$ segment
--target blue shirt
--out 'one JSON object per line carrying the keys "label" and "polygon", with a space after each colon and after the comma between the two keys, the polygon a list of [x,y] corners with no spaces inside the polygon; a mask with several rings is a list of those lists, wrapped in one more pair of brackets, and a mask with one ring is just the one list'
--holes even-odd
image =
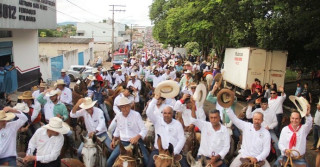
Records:
{"label": "blue shirt", "polygon": [[69,88],[70,83],[70,79],[68,75],[65,75],[65,77],[60,77],[60,79],[63,79],[65,84],[67,85],[65,86]]}
{"label": "blue shirt", "polygon": [[301,94],[302,88],[301,87],[297,87],[295,94],[295,96],[299,96],[297,95]]}

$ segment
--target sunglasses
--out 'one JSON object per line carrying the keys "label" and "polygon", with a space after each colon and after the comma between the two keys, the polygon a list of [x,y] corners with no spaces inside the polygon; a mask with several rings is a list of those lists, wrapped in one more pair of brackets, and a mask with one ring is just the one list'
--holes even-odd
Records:
{"label": "sunglasses", "polygon": [[269,93],[272,94],[277,94],[275,93]]}

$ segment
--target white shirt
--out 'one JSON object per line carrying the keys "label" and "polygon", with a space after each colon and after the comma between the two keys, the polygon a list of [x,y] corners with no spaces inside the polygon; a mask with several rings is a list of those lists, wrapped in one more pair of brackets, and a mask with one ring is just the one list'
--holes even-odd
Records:
{"label": "white shirt", "polygon": [[113,75],[113,78],[115,78],[115,82],[114,85],[117,85],[125,81],[125,78],[123,73],[121,76],[119,74],[115,73]]}
{"label": "white shirt", "polygon": [[40,127],[35,133],[32,137],[29,142],[27,153],[27,155],[33,155],[34,150],[37,149],[37,151],[36,155],[37,161],[39,161],[42,163],[48,163],[56,160],[60,154],[62,147],[64,143],[64,138],[62,134],[60,134],[57,136],[52,136],[49,138],[46,128]]}
{"label": "white shirt", "polygon": [[178,112],[182,112],[182,118],[185,126],[189,126],[192,122],[191,119],[192,117],[191,112],[193,112],[189,109],[187,109],[186,105],[181,103],[180,99],[179,101],[178,99],[173,108],[173,109]]}
{"label": "white shirt", "polygon": [[286,94],[282,95],[284,96],[278,96],[276,97],[278,98],[274,99],[269,98],[268,100],[268,103],[270,110],[275,112],[277,114],[281,114],[283,113],[283,109],[282,105],[284,101],[286,98]]}
{"label": "white shirt", "polygon": [[[163,110],[167,105],[164,103],[161,104],[159,108],[157,105],[157,103],[158,99],[157,101],[154,97],[149,104],[146,112],[148,113],[149,112],[153,112],[153,114],[157,116],[158,117],[164,118],[163,117]],[[148,111],[149,110],[151,111]]]}
{"label": "white shirt", "polygon": [[166,98],[165,100],[165,104],[171,106],[173,108],[176,102],[176,99],[173,98],[169,99],[171,98]]}
{"label": "white shirt", "polygon": [[[306,120],[305,125],[304,123],[296,134],[297,137],[296,146],[295,146],[291,148],[296,150],[301,154],[299,155],[304,155],[306,152],[306,146],[307,142],[306,139],[309,133],[312,128],[312,118],[309,114],[309,116],[306,116]],[[293,134],[293,133],[289,128],[288,126],[287,126],[282,129],[279,139],[279,141],[278,145],[282,155],[284,155],[285,149],[289,149],[289,144],[291,137]],[[296,155],[298,154],[296,152],[292,152]]]}
{"label": "white shirt", "polygon": [[149,75],[149,79],[150,77],[153,81],[153,87],[156,88],[160,82],[165,81],[165,78],[164,77],[160,75],[157,77],[154,75]]}
{"label": "white shirt", "polygon": [[17,156],[16,150],[16,144],[17,132],[28,120],[27,116],[21,112],[18,114],[15,115],[20,119],[14,121],[8,122],[7,121],[6,127],[1,129],[0,132],[0,159],[12,156]]}
{"label": "white shirt", "polygon": [[109,82],[112,86],[112,79],[111,75],[107,73],[106,75],[101,74],[101,78],[102,76],[103,80],[108,81],[109,81]]}
{"label": "white shirt", "polygon": [[140,135],[142,140],[146,135],[147,134],[147,130],[141,117],[139,113],[131,109],[127,117],[124,117],[122,113],[121,114],[117,114],[115,118],[117,122],[117,126],[115,131],[114,133],[114,137],[120,137],[120,140],[123,141],[130,141],[130,139],[137,136],[138,135]]}
{"label": "white shirt", "polygon": [[200,71],[200,66],[196,64],[194,64],[193,67],[193,71]]}
{"label": "white shirt", "polygon": [[203,105],[200,106],[199,102],[195,102],[196,106],[196,115],[197,119],[199,119],[205,121],[206,120],[206,116],[203,108]]}
{"label": "white shirt", "polygon": [[198,154],[199,155],[203,155],[207,157],[211,157],[213,154],[211,153],[215,153],[215,155],[219,154],[221,157],[221,159],[224,159],[225,155],[229,152],[230,144],[230,136],[228,131],[226,127],[222,125],[221,125],[219,130],[215,131],[213,128],[211,123],[201,120],[192,118],[192,124],[193,124],[198,127],[201,131],[201,135],[202,135],[199,149]]}
{"label": "white shirt", "polygon": [[92,117],[85,109],[81,109],[76,112],[77,113],[70,112],[70,117],[73,118],[77,118],[83,116],[88,133],[94,132],[98,131],[97,135],[101,134],[107,131],[107,129],[105,123],[105,119],[102,110],[96,107],[93,107],[93,112]]}
{"label": "white shirt", "polygon": [[148,117],[154,125],[155,129],[155,139],[154,146],[157,150],[158,148],[157,140],[158,138],[157,134],[161,135],[162,146],[165,150],[169,147],[169,143],[173,144],[174,150],[174,154],[179,154],[184,146],[186,139],[184,135],[184,131],[182,126],[180,122],[174,119],[169,124],[164,121],[162,117],[158,116],[151,110],[147,110],[147,113],[146,113]]}
{"label": "white shirt", "polygon": [[275,112],[273,112],[268,108],[264,111],[263,112],[262,108],[259,108],[255,109],[252,113],[252,106],[249,105],[246,111],[246,117],[249,119],[253,118],[254,113],[259,112],[263,114],[263,121],[261,125],[261,126],[265,128],[268,127],[270,128],[268,129],[274,129],[278,124]]}
{"label": "white shirt", "polygon": [[50,119],[50,118],[54,117],[53,110],[53,109],[55,105],[50,99],[49,97],[45,96],[42,97],[46,100],[46,102],[44,106],[44,112],[45,118],[48,122]]}
{"label": "white shirt", "polygon": [[239,119],[237,117],[230,108],[226,111],[229,117],[233,122],[243,133],[243,138],[241,148],[239,151],[240,153],[242,158],[250,157],[254,157],[259,161],[266,160],[266,159],[270,152],[270,149],[271,139],[269,131],[262,127],[258,130],[255,130],[252,123],[246,122]]}
{"label": "white shirt", "polygon": [[136,78],[134,84],[132,80],[129,80],[128,85],[127,83],[127,87],[128,89],[130,85],[131,86],[138,89],[137,93],[134,100],[136,104],[137,103],[139,102],[139,93],[141,89],[141,81],[137,79]]}
{"label": "white shirt", "polygon": [[[113,111],[114,111],[116,115],[120,113],[121,113],[120,109],[118,108],[119,100],[121,97],[124,97],[123,93],[121,93],[115,98],[113,106]],[[128,96],[130,97],[127,97],[133,104],[134,100],[133,96]]]}
{"label": "white shirt", "polygon": [[41,107],[40,103],[35,103],[30,106],[34,109],[33,110],[31,117],[31,122],[32,122],[37,118],[40,113]]}
{"label": "white shirt", "polygon": [[121,69],[123,74],[125,74],[129,75],[130,69],[129,71],[129,67],[122,67]]}
{"label": "white shirt", "polygon": [[61,92],[60,99],[61,102],[67,104],[72,104],[72,92],[69,88],[65,87],[64,88]]}
{"label": "white shirt", "polygon": [[320,112],[318,109],[315,114],[314,121],[315,125],[316,125],[320,126]]}
{"label": "white shirt", "polygon": [[36,90],[38,91],[34,91],[32,94],[32,98],[33,97],[35,102],[39,103],[37,99],[41,93],[40,94],[40,90]]}

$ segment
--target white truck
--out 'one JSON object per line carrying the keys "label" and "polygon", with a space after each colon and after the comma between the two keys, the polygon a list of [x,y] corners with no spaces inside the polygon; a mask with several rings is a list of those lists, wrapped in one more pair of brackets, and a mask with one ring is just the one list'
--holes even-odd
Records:
{"label": "white truck", "polygon": [[244,96],[250,95],[251,84],[254,82],[255,78],[257,78],[261,81],[261,85],[264,85],[266,83],[275,83],[279,86],[283,86],[285,77],[288,51],[268,51],[263,49],[247,47],[243,48],[227,48],[225,52],[224,62],[222,67],[223,79],[225,81],[225,85],[234,86],[237,94]]}

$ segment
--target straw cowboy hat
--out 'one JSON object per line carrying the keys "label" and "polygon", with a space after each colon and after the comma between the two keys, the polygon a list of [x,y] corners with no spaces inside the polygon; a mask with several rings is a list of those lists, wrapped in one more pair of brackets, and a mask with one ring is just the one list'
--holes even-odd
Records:
{"label": "straw cowboy hat", "polygon": [[171,58],[168,62],[168,65],[172,67],[174,67],[175,63],[176,62],[172,59]]}
{"label": "straw cowboy hat", "polygon": [[57,132],[61,134],[66,134],[70,131],[70,127],[64,122],[59,118],[57,117],[54,117],[50,118],[49,122],[50,123],[42,127],[56,132]]}
{"label": "straw cowboy hat", "polygon": [[120,69],[118,69],[117,72],[122,72],[122,70]]}
{"label": "straw cowboy hat", "polygon": [[211,65],[208,61],[206,64],[207,66],[211,66]]}
{"label": "straw cowboy hat", "polygon": [[163,81],[159,83],[155,90],[155,94],[160,93],[161,93],[161,97],[168,98],[173,98],[179,94],[180,89],[178,84],[174,81],[170,80],[165,80],[167,81]]}
{"label": "straw cowboy hat", "polygon": [[308,102],[305,98],[301,97],[299,97],[291,95],[292,96],[289,96],[290,101],[292,101],[295,105],[296,106],[298,111],[300,112],[302,118],[303,117],[306,115],[307,111],[307,107],[309,103]]}
{"label": "straw cowboy hat", "polygon": [[104,68],[100,71],[103,72],[107,72],[107,69]]}
{"label": "straw cowboy hat", "polygon": [[218,86],[220,86],[223,79],[223,77],[221,73],[219,73],[215,75],[214,79]]}
{"label": "straw cowboy hat", "polygon": [[26,103],[17,103],[15,107],[12,107],[17,110],[25,113],[29,113],[29,108]]}
{"label": "straw cowboy hat", "polygon": [[222,89],[218,92],[217,97],[217,101],[219,105],[225,108],[229,108],[233,103],[235,99],[235,95],[234,92],[228,89],[224,88],[225,89]]}
{"label": "straw cowboy hat", "polygon": [[40,83],[39,87],[46,88],[47,86],[47,84],[45,83]]}
{"label": "straw cowboy hat", "polygon": [[201,105],[199,106],[203,105],[203,104],[205,101],[207,93],[206,86],[202,83],[200,83],[196,88],[195,93],[194,91],[193,99]]}
{"label": "straw cowboy hat", "polygon": [[65,69],[61,69],[61,72],[64,73],[67,71]]}
{"label": "straw cowboy hat", "polygon": [[131,101],[126,97],[121,97],[119,100],[118,106],[121,106],[131,104]]}
{"label": "straw cowboy hat", "polygon": [[98,73],[99,72],[97,68],[93,68],[92,70],[92,74]]}
{"label": "straw cowboy hat", "polygon": [[186,63],[185,61],[185,66],[189,65],[192,66],[192,63],[188,61]]}
{"label": "straw cowboy hat", "polygon": [[33,86],[31,89],[31,91],[37,91],[39,87],[37,86]]}
{"label": "straw cowboy hat", "polygon": [[92,81],[97,79],[96,78],[96,77],[92,75],[89,75],[87,78],[87,79]]}
{"label": "straw cowboy hat", "polygon": [[18,99],[24,100],[25,99],[34,99],[32,96],[32,92],[30,91],[26,91],[21,94],[23,95],[18,96]]}
{"label": "straw cowboy hat", "polygon": [[91,108],[95,105],[97,101],[91,101],[93,100],[89,97],[86,97],[83,102],[84,103],[81,103],[79,107],[83,109],[87,109]]}
{"label": "straw cowboy hat", "polygon": [[60,90],[56,89],[57,90],[52,90],[46,94],[47,97],[51,97],[57,95],[58,95],[62,92]]}
{"label": "straw cowboy hat", "polygon": [[64,80],[63,79],[59,79],[58,81],[57,79],[56,85],[65,85]]}
{"label": "straw cowboy hat", "polygon": [[132,77],[136,77],[137,74],[132,72],[130,76]]}
{"label": "straw cowboy hat", "polygon": [[187,74],[191,74],[191,72],[192,71],[188,70],[183,73]]}
{"label": "straw cowboy hat", "polygon": [[7,113],[3,110],[0,110],[0,121],[8,121],[13,119],[14,117],[15,119],[15,114],[11,113]]}

